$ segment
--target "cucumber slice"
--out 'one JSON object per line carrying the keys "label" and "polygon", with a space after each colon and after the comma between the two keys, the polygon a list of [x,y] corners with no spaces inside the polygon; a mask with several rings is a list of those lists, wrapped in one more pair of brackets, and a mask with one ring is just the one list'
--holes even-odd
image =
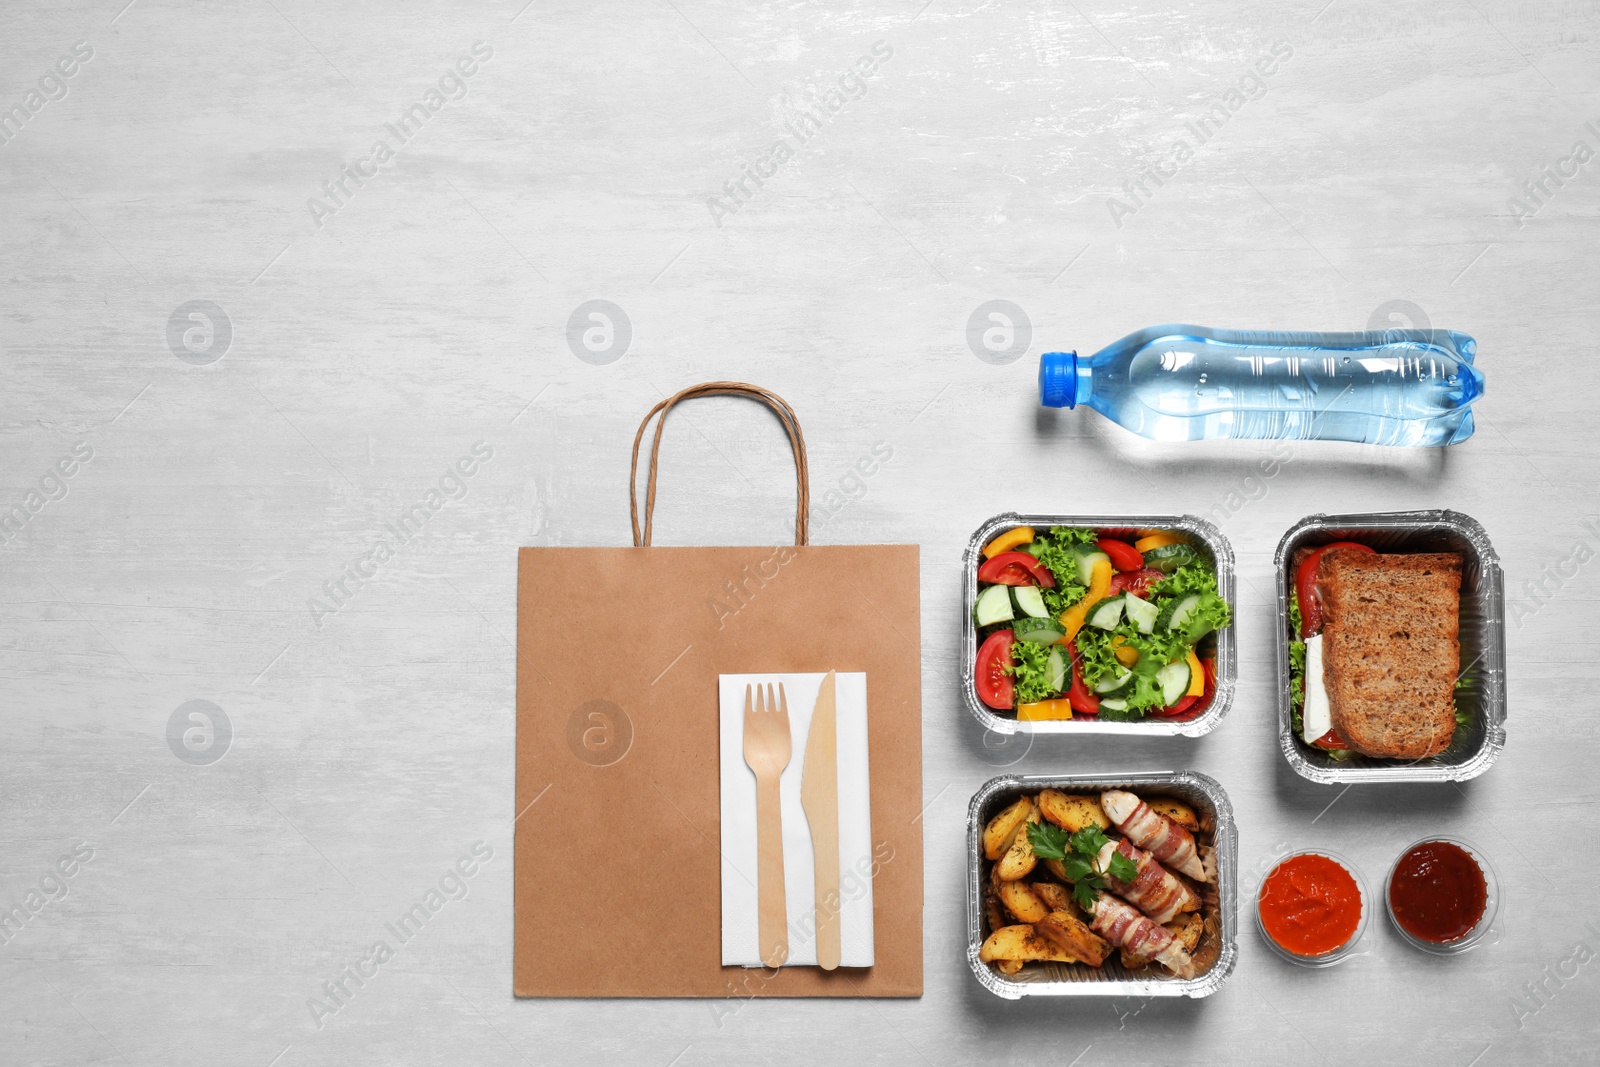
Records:
{"label": "cucumber slice", "polygon": [[981,591],[976,600],[974,610],[975,623],[979,626],[986,626],[1012,620],[1014,615],[1009,589],[1006,585],[993,585]]}
{"label": "cucumber slice", "polygon": [[1127,703],[1124,699],[1112,697],[1100,697],[1099,706],[1103,709],[1119,712],[1127,711]]}
{"label": "cucumber slice", "polygon": [[1046,665],[1046,681],[1056,692],[1065,692],[1071,686],[1070,665],[1070,659],[1061,647],[1051,648]]}
{"label": "cucumber slice", "polygon": [[1092,687],[1096,693],[1101,694],[1113,693],[1119,690],[1131,681],[1133,672],[1123,667],[1117,673],[1108,675],[1103,678]]}
{"label": "cucumber slice", "polygon": [[1109,556],[1095,548],[1086,545],[1075,550],[1079,569],[1079,584],[1087,587],[1092,584],[1092,576],[1094,567],[1097,561],[1104,560],[1109,566],[1110,562]]}
{"label": "cucumber slice", "polygon": [[1109,630],[1115,628],[1121,620],[1124,604],[1124,598],[1118,597],[1108,599],[1091,609],[1087,620],[1089,624],[1101,629]]}
{"label": "cucumber slice", "polygon": [[1164,666],[1155,674],[1155,680],[1162,692],[1164,704],[1170,706],[1176,703],[1185,696],[1190,680],[1190,669],[1186,661],[1177,661]]}
{"label": "cucumber slice", "polygon": [[1161,610],[1155,605],[1130,593],[1124,596],[1126,614],[1129,621],[1134,624],[1142,634],[1151,634],[1154,630]]}
{"label": "cucumber slice", "polygon": [[1190,594],[1170,603],[1162,610],[1156,624],[1165,630],[1181,630],[1202,600],[1199,594]]}
{"label": "cucumber slice", "polygon": [[1044,604],[1041,591],[1036,586],[1019,586],[1013,588],[1013,593],[1017,607],[1025,615],[1037,618],[1043,618],[1049,615]]}
{"label": "cucumber slice", "polygon": [[1065,634],[1065,628],[1056,620],[1049,618],[1029,618],[1020,619],[1012,625],[1016,639],[1036,644],[1048,645],[1057,643]]}
{"label": "cucumber slice", "polygon": [[1158,547],[1142,554],[1145,566],[1170,574],[1197,557],[1196,551],[1189,544],[1172,544]]}

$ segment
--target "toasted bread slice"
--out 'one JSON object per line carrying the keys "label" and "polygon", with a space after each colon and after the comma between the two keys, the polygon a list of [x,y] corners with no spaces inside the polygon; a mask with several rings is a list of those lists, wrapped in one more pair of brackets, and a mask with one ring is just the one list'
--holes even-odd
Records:
{"label": "toasted bread slice", "polygon": [[1318,566],[1318,586],[1323,609],[1323,662],[1333,728],[1358,752],[1380,758],[1419,759],[1439,754],[1448,746],[1455,727],[1453,692],[1459,669],[1459,620],[1461,557],[1453,553],[1411,554],[1370,554],[1348,549],[1326,552]]}

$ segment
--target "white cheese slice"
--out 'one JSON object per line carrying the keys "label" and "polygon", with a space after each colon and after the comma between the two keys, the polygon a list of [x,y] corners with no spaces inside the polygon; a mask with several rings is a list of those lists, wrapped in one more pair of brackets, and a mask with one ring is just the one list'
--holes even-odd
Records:
{"label": "white cheese slice", "polygon": [[1303,727],[1303,738],[1307,744],[1311,744],[1331,730],[1331,715],[1323,678],[1322,634],[1317,634],[1306,639],[1306,662],[1304,682]]}

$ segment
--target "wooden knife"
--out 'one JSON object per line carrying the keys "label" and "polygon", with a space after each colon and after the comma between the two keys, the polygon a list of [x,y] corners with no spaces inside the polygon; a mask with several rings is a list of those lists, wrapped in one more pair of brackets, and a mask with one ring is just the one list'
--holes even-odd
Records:
{"label": "wooden knife", "polygon": [[838,968],[841,957],[840,913],[840,882],[836,697],[836,675],[831,670],[822,682],[808,730],[802,774],[801,798],[813,842],[816,907],[816,941],[819,966],[826,971]]}

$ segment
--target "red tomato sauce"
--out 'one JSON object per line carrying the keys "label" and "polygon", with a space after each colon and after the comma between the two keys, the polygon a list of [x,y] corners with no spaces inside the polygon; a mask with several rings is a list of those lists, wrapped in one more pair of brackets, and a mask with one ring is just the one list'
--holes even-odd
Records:
{"label": "red tomato sauce", "polygon": [[1264,881],[1258,902],[1262,924],[1269,936],[1285,950],[1300,956],[1320,956],[1334,951],[1347,943],[1358,928],[1363,905],[1359,888],[1351,874],[1339,863],[1325,856],[1307,853],[1288,858],[1276,866]]}
{"label": "red tomato sauce", "polygon": [[1487,883],[1481,867],[1467,851],[1449,842],[1434,841],[1420,844],[1401,857],[1390,880],[1389,901],[1392,913],[1402,928],[1419,939],[1435,943],[1446,943],[1458,940],[1472,931],[1483,917],[1487,906]]}

